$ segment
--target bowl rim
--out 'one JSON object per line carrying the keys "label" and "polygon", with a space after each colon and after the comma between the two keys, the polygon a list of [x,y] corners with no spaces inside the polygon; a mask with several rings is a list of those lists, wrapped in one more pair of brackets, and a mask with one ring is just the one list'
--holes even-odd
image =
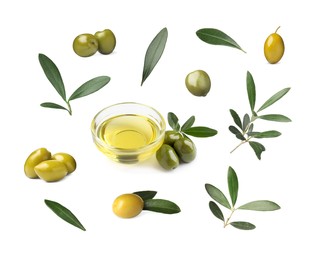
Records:
{"label": "bowl rim", "polygon": [[[116,151],[122,154],[139,154],[150,149],[150,147],[154,146],[161,141],[165,134],[166,126],[166,122],[164,118],[160,112],[151,106],[142,103],[130,101],[126,101],[128,102],[121,102],[110,105],[100,110],[93,118],[91,124],[91,130],[94,141],[97,142],[97,146],[113,151]],[[96,120],[100,114],[109,109],[115,107],[121,106],[124,105],[132,105],[141,107],[145,107],[147,109],[151,110],[157,114],[160,122],[159,126],[160,130],[160,133],[155,140],[146,145],[136,149],[129,149],[119,148],[109,144],[103,141],[97,136],[97,132],[96,131],[99,125],[103,123],[104,121],[105,120],[101,120],[99,124],[96,124]]]}

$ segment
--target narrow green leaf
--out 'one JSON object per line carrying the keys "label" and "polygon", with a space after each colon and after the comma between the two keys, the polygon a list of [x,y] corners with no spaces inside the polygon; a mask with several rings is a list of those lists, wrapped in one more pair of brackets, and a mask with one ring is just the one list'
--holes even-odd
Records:
{"label": "narrow green leaf", "polygon": [[173,214],[178,213],[181,211],[178,205],[171,201],[162,199],[148,199],[144,201],[144,210],[152,211],[167,214]]}
{"label": "narrow green leaf", "polygon": [[47,206],[58,216],[65,221],[74,226],[84,231],[86,231],[86,230],[77,218],[70,210],[66,208],[62,205],[54,201],[48,200],[45,199],[44,201]]}
{"label": "narrow green leaf", "polygon": [[203,41],[209,44],[216,45],[221,45],[236,48],[244,52],[245,54],[245,51],[237,44],[235,40],[234,40],[229,36],[223,32],[217,29],[211,28],[201,28],[203,29],[199,29],[196,33],[197,37]]}
{"label": "narrow green leaf", "polygon": [[259,211],[272,211],[280,209],[280,206],[274,202],[267,200],[260,200],[256,201],[253,201],[245,204],[239,207],[238,209],[248,210]]}
{"label": "narrow green leaf", "polygon": [[60,73],[57,67],[52,60],[45,55],[43,54],[39,54],[38,57],[40,64],[47,78],[51,83],[60,96],[66,101],[66,94],[64,84]]}
{"label": "narrow green leaf", "polygon": [[91,94],[99,90],[105,86],[110,80],[110,77],[106,76],[98,76],[100,77],[96,77],[88,81],[81,85],[78,89],[74,91],[74,93],[70,96],[69,101],[72,100],[80,98]]}
{"label": "narrow green leaf", "polygon": [[291,122],[291,119],[283,115],[277,114],[266,114],[268,115],[264,115],[257,117],[264,120],[279,122]]}
{"label": "narrow green leaf", "polygon": [[193,116],[192,116],[182,125],[181,130],[182,131],[184,131],[190,128],[191,128],[195,121],[195,117]]}
{"label": "narrow green leaf", "polygon": [[178,131],[180,130],[180,126],[178,117],[174,114],[174,113],[170,112],[168,114],[167,120],[168,118],[168,122],[170,126],[173,130]]}
{"label": "narrow green leaf", "polygon": [[280,136],[281,134],[280,132],[273,130],[269,130],[271,131],[266,131],[254,134],[253,137],[258,138],[274,138]]}
{"label": "narrow green leaf", "polygon": [[207,127],[200,126],[196,126],[187,129],[183,131],[185,134],[190,135],[196,137],[210,137],[214,136],[218,133],[217,130],[212,129]]}
{"label": "narrow green leaf", "polygon": [[45,103],[41,103],[40,106],[47,108],[60,109],[67,110],[68,112],[68,109],[58,104],[50,102],[43,102]]}
{"label": "narrow green leaf", "polygon": [[261,144],[257,142],[251,141],[249,141],[249,145],[251,146],[255,153],[258,159],[261,160],[261,155],[264,150],[265,152],[265,147]]}
{"label": "narrow green leaf", "polygon": [[232,222],[229,224],[238,229],[245,230],[252,230],[256,228],[256,226],[251,223],[242,221],[237,221],[239,222]]}
{"label": "narrow green leaf", "polygon": [[149,199],[153,199],[157,193],[158,192],[154,191],[149,190],[147,191],[141,191],[135,192],[133,193],[139,196],[144,200],[142,201],[145,201]]}
{"label": "narrow green leaf", "polygon": [[236,125],[241,129],[242,129],[242,125],[241,120],[238,114],[232,109],[230,109],[230,113]]}
{"label": "narrow green leaf", "polygon": [[254,111],[255,104],[256,100],[256,90],[254,81],[252,76],[250,72],[248,70],[247,75],[247,88],[248,98],[251,110],[252,111]]}
{"label": "narrow green leaf", "polygon": [[247,132],[247,135],[250,136],[255,137],[255,135],[258,135],[262,133],[260,132],[254,131],[250,132],[251,131]]}
{"label": "narrow green leaf", "polygon": [[291,88],[285,88],[275,94],[271,97],[261,106],[257,112],[259,112],[266,108],[270,106],[283,97],[290,89]]}
{"label": "narrow green leaf", "polygon": [[214,216],[223,221],[225,221],[223,214],[221,210],[215,202],[211,201],[209,203],[209,207]]}
{"label": "narrow green leaf", "polygon": [[227,178],[228,182],[228,186],[231,199],[232,205],[233,206],[234,206],[237,200],[238,194],[238,179],[236,173],[232,167],[229,167],[228,172],[228,176]]}
{"label": "narrow green leaf", "polygon": [[254,123],[250,124],[248,131],[248,133],[253,131],[254,125],[252,124]]}
{"label": "narrow green leaf", "polygon": [[144,82],[151,73],[154,68],[158,62],[162,55],[167,41],[168,35],[168,33],[167,28],[163,28],[155,37],[149,45],[145,55],[144,65],[143,70],[141,86]]}
{"label": "narrow green leaf", "polygon": [[243,118],[243,123],[242,128],[243,132],[246,130],[250,122],[250,118],[248,114],[245,114]]}
{"label": "narrow green leaf", "polygon": [[219,203],[223,206],[229,209],[231,209],[231,206],[225,195],[224,196],[223,192],[214,186],[210,184],[205,184],[205,187],[207,192],[215,201]]}
{"label": "narrow green leaf", "polygon": [[242,140],[246,140],[244,136],[242,134],[237,128],[233,126],[229,126],[230,133],[231,131],[238,139],[244,141]]}

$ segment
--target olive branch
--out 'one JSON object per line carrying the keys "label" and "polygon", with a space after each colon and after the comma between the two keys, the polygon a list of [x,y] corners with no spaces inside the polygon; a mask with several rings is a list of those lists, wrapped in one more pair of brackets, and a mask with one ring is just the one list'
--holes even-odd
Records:
{"label": "olive branch", "polygon": [[259,109],[255,111],[256,95],[256,90],[254,81],[252,75],[248,70],[247,75],[247,90],[248,98],[251,110],[251,117],[248,113],[245,114],[242,122],[237,112],[230,108],[230,113],[237,127],[233,126],[229,126],[229,130],[241,141],[231,152],[233,152],[243,144],[248,143],[254,151],[260,161],[262,152],[265,151],[265,147],[259,142],[251,141],[252,139],[273,138],[277,137],[281,135],[281,133],[275,130],[271,130],[260,132],[254,130],[254,124],[255,120],[260,119],[271,121],[280,122],[291,122],[291,119],[283,115],[279,114],[268,114],[260,115],[258,113],[267,108],[276,102],[284,96],[291,88],[285,88],[281,90],[268,99]]}

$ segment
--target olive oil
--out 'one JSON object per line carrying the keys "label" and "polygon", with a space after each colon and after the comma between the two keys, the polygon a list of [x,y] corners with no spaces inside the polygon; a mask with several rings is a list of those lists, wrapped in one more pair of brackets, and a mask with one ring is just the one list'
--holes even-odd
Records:
{"label": "olive oil", "polygon": [[138,149],[149,144],[156,139],[158,134],[159,130],[156,124],[150,119],[146,117],[137,115],[121,115],[109,119],[102,123],[100,127],[98,132],[99,138],[109,145],[121,149]]}
{"label": "olive oil", "polygon": [[[161,145],[163,141],[163,138],[157,142],[157,138],[161,135],[161,130],[155,121],[147,117],[135,114],[125,114],[113,117],[112,117],[101,123],[97,130],[97,137],[108,146],[116,149],[104,149],[104,147],[100,147],[98,148],[113,159],[117,161],[128,163],[132,163],[143,160],[142,157],[146,158],[150,154],[154,153]],[[151,146],[149,145],[153,144],[149,150],[140,155],[139,151],[146,147]],[[130,153],[126,155],[125,151]]]}

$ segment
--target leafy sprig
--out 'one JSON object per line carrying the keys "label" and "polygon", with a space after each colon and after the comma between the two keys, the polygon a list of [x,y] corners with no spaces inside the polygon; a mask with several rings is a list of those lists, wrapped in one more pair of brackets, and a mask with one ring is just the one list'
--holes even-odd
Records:
{"label": "leafy sprig", "polygon": [[211,137],[217,134],[217,130],[215,130],[211,128],[203,126],[193,126],[193,125],[195,121],[195,116],[191,116],[182,126],[180,126],[178,117],[172,112],[168,112],[168,122],[171,128],[175,131],[180,133],[185,136],[188,135],[196,137]]}
{"label": "leafy sprig", "polygon": [[52,60],[43,54],[39,54],[38,58],[41,66],[47,78],[50,82],[57,92],[66,103],[67,107],[51,102],[45,102],[40,105],[43,107],[57,109],[62,109],[68,111],[69,114],[72,115],[72,109],[70,103],[70,101],[89,95],[101,89],[110,81],[110,77],[106,76],[102,76],[96,77],[86,82],[73,92],[71,96],[67,99],[65,87],[59,70]]}
{"label": "leafy sprig", "polygon": [[[243,221],[231,221],[233,214],[238,210],[268,211],[272,211],[280,209],[280,206],[274,202],[267,200],[258,200],[249,202],[238,207],[235,207],[237,201],[238,195],[239,185],[237,175],[235,171],[232,167],[229,167],[227,176],[228,188],[230,196],[230,202],[221,190],[214,186],[210,184],[205,184],[206,191],[211,197],[214,201],[209,201],[209,207],[214,216],[222,221],[223,221],[224,227],[230,225],[236,228],[244,230],[248,230],[255,229],[255,225],[249,222]],[[229,215],[226,219],[223,213],[217,203],[218,203],[231,211]]]}
{"label": "leafy sprig", "polygon": [[148,191],[142,191],[134,192],[134,194],[136,194],[142,198],[144,202],[144,206],[143,210],[151,211],[160,213],[169,214],[175,214],[181,212],[181,210],[179,206],[175,203],[169,200],[161,199],[154,199],[157,193],[156,191],[146,190]]}
{"label": "leafy sprig", "polygon": [[236,126],[230,125],[229,129],[241,142],[230,152],[232,153],[239,147],[243,144],[248,143],[255,153],[260,161],[262,152],[265,151],[265,147],[260,143],[252,140],[252,139],[273,138],[277,137],[281,135],[281,133],[275,130],[271,130],[259,132],[254,130],[254,122],[259,119],[277,122],[291,122],[291,119],[286,116],[279,114],[267,114],[259,115],[259,111],[260,112],[269,107],[282,98],[291,88],[285,88],[281,90],[272,96],[257,110],[255,110],[256,100],[256,90],[254,81],[252,75],[248,70],[247,75],[247,89],[248,99],[251,111],[248,115],[247,113],[243,116],[242,120],[235,110],[230,109],[230,113],[234,121]]}

